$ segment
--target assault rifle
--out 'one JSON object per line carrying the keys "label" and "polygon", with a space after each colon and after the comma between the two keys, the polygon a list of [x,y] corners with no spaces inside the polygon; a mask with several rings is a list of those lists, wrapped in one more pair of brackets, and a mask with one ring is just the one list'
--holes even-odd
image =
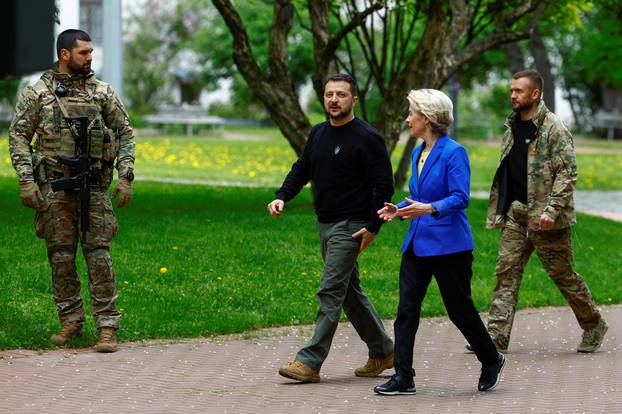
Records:
{"label": "assault rifle", "polygon": [[[91,168],[90,161],[90,146],[87,129],[88,117],[84,116],[74,116],[70,117],[65,117],[67,124],[75,138],[78,149],[78,157],[73,157],[59,156],[58,161],[62,164],[68,166],[74,175],[70,177],[52,180],[50,184],[53,191],[78,192],[80,197],[80,220],[82,235],[82,240],[86,242],[86,236],[89,226],[89,212],[91,187],[99,185],[100,175],[100,170],[95,168]],[[75,129],[76,123],[78,127],[77,133]]]}

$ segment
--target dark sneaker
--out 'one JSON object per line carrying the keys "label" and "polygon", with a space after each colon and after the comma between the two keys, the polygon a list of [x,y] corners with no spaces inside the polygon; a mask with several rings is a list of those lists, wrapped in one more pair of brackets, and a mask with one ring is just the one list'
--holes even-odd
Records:
{"label": "dark sneaker", "polygon": [[62,324],[60,332],[53,334],[50,339],[55,345],[60,346],[64,345],[70,340],[75,337],[78,337],[82,335],[82,325],[77,322],[66,322],[68,323]]}
{"label": "dark sneaker", "polygon": [[279,368],[279,373],[281,376],[303,382],[307,382],[314,383],[320,382],[319,372],[313,369],[304,363],[298,360],[294,360]]}
{"label": "dark sneaker", "polygon": [[608,329],[608,326],[605,321],[601,318],[598,323],[594,328],[586,330],[583,333],[581,342],[577,349],[578,352],[587,353],[595,352],[601,345],[604,339],[604,337]]}
{"label": "dark sneaker", "polygon": [[355,369],[355,375],[359,377],[376,377],[385,370],[393,367],[394,358],[394,354],[391,353],[383,358],[369,358],[367,362],[364,366]]}
{"label": "dark sneaker", "polygon": [[406,379],[397,374],[391,376],[389,381],[384,384],[374,387],[374,392],[378,394],[387,395],[396,395],[400,394],[409,395],[414,395],[416,391],[414,382],[412,378]]}
{"label": "dark sneaker", "polygon": [[478,385],[478,391],[486,391],[491,390],[497,386],[500,381],[501,377],[501,373],[505,364],[506,360],[505,356],[501,353],[498,353],[498,358],[497,362],[489,365],[482,365],[481,373]]}

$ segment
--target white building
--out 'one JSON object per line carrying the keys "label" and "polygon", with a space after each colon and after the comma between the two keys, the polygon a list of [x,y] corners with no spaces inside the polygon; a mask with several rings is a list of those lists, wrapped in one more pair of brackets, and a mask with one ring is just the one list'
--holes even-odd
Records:
{"label": "white building", "polygon": [[[58,18],[60,23],[55,25],[55,36],[67,29],[80,29],[86,31],[91,36],[94,49],[92,66],[98,78],[111,84],[119,94],[123,96],[123,87],[122,10],[122,0],[57,0],[56,4],[59,10]],[[56,61],[56,52],[54,48],[53,54]]]}

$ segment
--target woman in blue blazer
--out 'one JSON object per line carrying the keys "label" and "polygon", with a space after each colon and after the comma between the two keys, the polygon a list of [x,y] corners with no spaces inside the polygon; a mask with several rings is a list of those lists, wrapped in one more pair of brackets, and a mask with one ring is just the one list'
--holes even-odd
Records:
{"label": "woman in blue blazer", "polygon": [[412,156],[412,176],[409,183],[411,195],[397,205],[387,203],[378,213],[383,220],[390,221],[397,217],[412,220],[402,247],[402,259],[400,269],[400,298],[396,320],[394,324],[395,338],[394,363],[395,373],[387,383],[374,387],[376,393],[390,395],[415,393],[413,361],[413,348],[420,317],[421,305],[432,277],[435,277],[449,317],[469,342],[482,366],[478,387],[481,392],[497,386],[505,360],[504,355],[498,352],[478,314],[471,297],[472,256],[473,244],[471,231],[465,210],[468,206],[470,190],[470,166],[466,149],[446,135],[448,127],[453,121],[453,106],[451,101],[443,92],[432,89],[412,90],[408,95],[409,113],[406,122],[410,127],[412,135],[423,139],[423,144],[414,150]]}

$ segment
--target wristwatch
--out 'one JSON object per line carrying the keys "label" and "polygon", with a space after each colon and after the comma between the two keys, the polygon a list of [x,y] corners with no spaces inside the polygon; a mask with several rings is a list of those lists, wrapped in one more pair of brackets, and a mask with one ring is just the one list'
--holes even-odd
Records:
{"label": "wristwatch", "polygon": [[134,179],[134,174],[131,170],[124,175],[123,175],[118,178],[123,178],[130,182],[131,183]]}

